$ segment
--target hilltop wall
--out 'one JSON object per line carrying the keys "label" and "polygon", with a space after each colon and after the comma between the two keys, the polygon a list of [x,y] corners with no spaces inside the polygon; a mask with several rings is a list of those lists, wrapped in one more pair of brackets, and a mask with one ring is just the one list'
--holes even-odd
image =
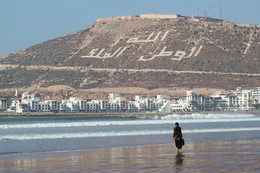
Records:
{"label": "hilltop wall", "polygon": [[128,20],[139,19],[171,19],[173,20],[184,19],[198,22],[201,21],[218,22],[226,22],[225,20],[214,18],[207,17],[191,16],[193,17],[182,16],[178,14],[168,14],[170,15],[164,14],[143,14],[139,15],[135,15],[119,16],[113,18],[111,17],[105,18],[101,18],[96,20],[97,23],[108,23],[114,21]]}
{"label": "hilltop wall", "polygon": [[141,18],[142,19],[175,19],[183,17],[184,16],[182,16],[178,14],[169,15],[159,14],[142,14],[140,15],[131,15],[123,16],[119,16],[112,18],[113,17],[103,18],[97,19],[96,22],[108,22],[122,20],[128,20]]}
{"label": "hilltop wall", "polygon": [[176,19],[183,16],[180,15],[178,14],[171,15],[157,14],[142,14],[141,13],[140,18],[151,19]]}

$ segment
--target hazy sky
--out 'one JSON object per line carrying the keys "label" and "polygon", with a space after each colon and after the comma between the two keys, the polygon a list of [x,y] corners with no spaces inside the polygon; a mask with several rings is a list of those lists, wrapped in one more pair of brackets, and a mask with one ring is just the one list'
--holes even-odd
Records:
{"label": "hazy sky", "polygon": [[134,15],[151,13],[168,14],[179,14],[187,16],[193,16],[198,14],[198,7],[200,12],[200,16],[204,16],[205,12],[212,17],[220,18],[220,1],[222,5],[222,18],[229,21],[247,24],[253,24],[260,25],[260,0],[0,0],[0,56],[16,52],[20,50],[39,43],[76,31],[80,30],[95,22],[97,18],[121,16],[122,15]]}

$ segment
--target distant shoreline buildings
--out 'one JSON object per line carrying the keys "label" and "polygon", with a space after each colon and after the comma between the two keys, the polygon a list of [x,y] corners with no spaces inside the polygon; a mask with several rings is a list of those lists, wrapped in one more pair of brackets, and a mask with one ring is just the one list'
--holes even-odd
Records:
{"label": "distant shoreline buildings", "polygon": [[154,96],[144,96],[136,95],[134,99],[125,98],[116,93],[110,93],[107,100],[93,100],[90,98],[83,98],[71,97],[67,100],[42,100],[40,94],[24,93],[19,97],[16,91],[14,98],[8,100],[5,98],[0,98],[0,111],[5,112],[13,112],[17,113],[30,112],[42,112],[65,113],[89,113],[122,112],[192,112],[215,111],[239,111],[260,110],[260,87],[257,88],[248,90],[244,90],[241,88],[237,88],[234,92],[230,93],[217,92],[211,96],[206,96],[195,91],[187,91],[186,94],[176,97],[171,97],[162,94]]}

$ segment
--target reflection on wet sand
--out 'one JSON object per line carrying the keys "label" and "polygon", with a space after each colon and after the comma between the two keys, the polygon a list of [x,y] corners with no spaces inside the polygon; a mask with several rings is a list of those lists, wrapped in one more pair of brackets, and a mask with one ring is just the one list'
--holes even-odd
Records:
{"label": "reflection on wet sand", "polygon": [[130,172],[137,172],[141,173],[160,172],[229,172],[255,172],[259,171],[258,163],[260,163],[260,140],[252,140],[250,141],[219,142],[187,143],[181,153],[176,154],[174,144],[169,144],[145,146],[141,146],[121,147],[111,148],[93,149],[81,151],[68,152],[56,154],[50,153],[44,154],[18,155],[8,159],[0,157],[0,172],[82,172]]}
{"label": "reflection on wet sand", "polygon": [[180,153],[177,153],[175,157],[175,161],[176,173],[178,173],[182,172],[182,168],[184,160],[184,156],[182,152],[178,152]]}

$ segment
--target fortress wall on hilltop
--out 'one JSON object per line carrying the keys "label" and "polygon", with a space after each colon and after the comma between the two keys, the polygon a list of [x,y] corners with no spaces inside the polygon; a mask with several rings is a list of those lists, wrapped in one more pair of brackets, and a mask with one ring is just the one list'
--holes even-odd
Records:
{"label": "fortress wall on hilltop", "polygon": [[[215,23],[222,22],[228,22],[222,19],[213,18],[207,17],[202,17],[196,16],[188,17],[182,16],[178,14],[168,14],[170,15],[164,14],[142,14],[140,15],[133,15],[119,16],[112,18],[113,17],[103,18],[97,19],[96,22],[103,23],[101,22],[108,23],[114,21],[127,20],[138,19],[188,19],[188,20],[197,22],[202,21],[217,22]],[[252,28],[252,25],[243,25],[249,27],[251,26]]]}
{"label": "fortress wall on hilltop", "polygon": [[112,18],[113,17],[103,18],[97,19],[96,22],[109,22],[123,20],[130,20],[135,18],[139,18],[139,16],[137,15],[134,16],[133,14],[132,16],[130,15],[126,16],[119,16]]}
{"label": "fortress wall on hilltop", "polygon": [[129,20],[140,17],[138,16],[117,16],[119,17],[115,17],[114,20]]}
{"label": "fortress wall on hilltop", "polygon": [[182,16],[178,14],[170,15],[156,14],[141,14],[140,17],[141,18],[156,19],[176,19],[180,17],[182,17]]}
{"label": "fortress wall on hilltop", "polygon": [[140,15],[132,15],[124,16],[120,16],[113,18],[112,17],[104,18],[97,19],[96,22],[109,22],[117,20],[129,20],[138,18],[147,19],[175,19],[183,17],[184,16],[182,16],[178,14],[171,15],[157,14],[142,14]]}
{"label": "fortress wall on hilltop", "polygon": [[111,17],[107,17],[109,18],[101,18],[96,20],[96,22],[108,22],[113,20],[113,18]]}

